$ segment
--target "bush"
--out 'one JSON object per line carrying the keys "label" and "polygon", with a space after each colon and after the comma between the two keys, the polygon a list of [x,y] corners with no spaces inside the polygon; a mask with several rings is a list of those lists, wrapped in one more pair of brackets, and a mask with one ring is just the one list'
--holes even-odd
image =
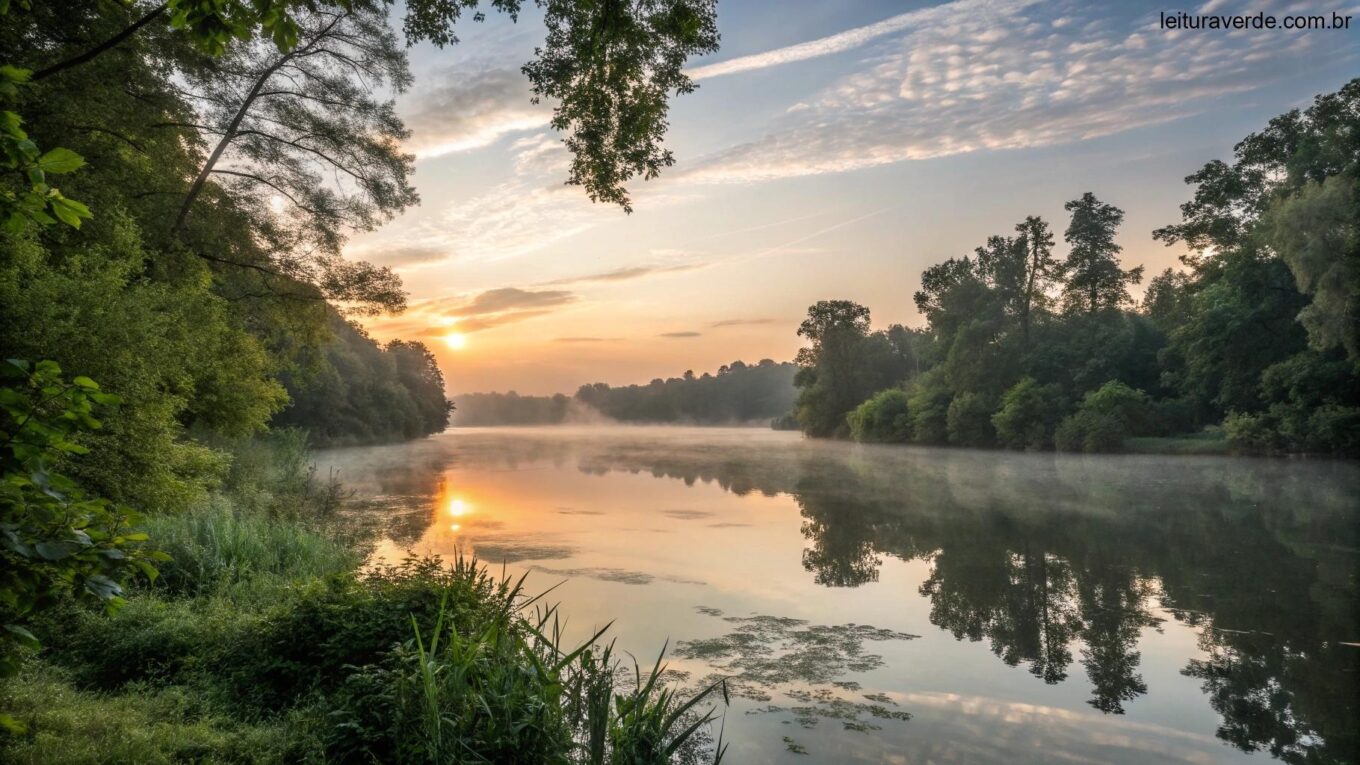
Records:
{"label": "bush", "polygon": [[1144,435],[1151,430],[1152,408],[1145,394],[1118,381],[1109,381],[1100,388],[1087,393],[1077,412],[1061,421],[1054,435],[1055,446],[1059,451],[1110,452],[1122,451],[1125,440],[1130,437]]}
{"label": "bush", "polygon": [[961,446],[978,447],[990,447],[994,442],[996,434],[990,418],[995,407],[984,395],[973,393],[962,393],[950,402],[947,412],[947,432],[949,443]]}
{"label": "bush", "polygon": [[899,389],[887,389],[876,394],[847,415],[851,435],[856,441],[894,443],[907,441],[912,433],[907,393]]}
{"label": "bush", "polygon": [[913,388],[909,401],[913,441],[922,444],[945,444],[948,436],[947,422],[948,410],[952,397],[952,392],[944,385],[942,375],[933,369],[919,378]]}
{"label": "bush", "polygon": [[1000,408],[991,418],[999,442],[1007,448],[1037,450],[1046,448],[1051,445],[1055,425],[1062,408],[1058,388],[1053,385],[1041,386],[1032,378],[1026,377],[1019,381],[1003,395]]}
{"label": "bush", "polygon": [[1056,450],[1064,452],[1081,452],[1094,453],[1122,451],[1124,442],[1129,434],[1122,421],[1113,416],[1089,411],[1080,411],[1062,420],[1054,434],[1054,443]]}

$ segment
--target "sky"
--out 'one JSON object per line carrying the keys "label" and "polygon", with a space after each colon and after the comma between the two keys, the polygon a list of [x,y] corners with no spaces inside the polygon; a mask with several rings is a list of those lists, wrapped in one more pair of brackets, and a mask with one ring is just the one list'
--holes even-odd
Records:
{"label": "sky", "polygon": [[[1062,205],[1089,190],[1127,213],[1119,238],[1126,267],[1143,264],[1148,275],[1176,266],[1183,251],[1152,241],[1151,230],[1177,220],[1190,191],[1183,178],[1213,158],[1230,159],[1233,145],[1279,113],[1302,106],[1360,74],[1360,1],[1350,0],[1294,2],[1212,0],[1200,6],[1019,0],[958,0],[946,3],[803,0],[719,0],[721,50],[690,65],[698,90],[673,100],[667,141],[677,161],[656,180],[629,184],[635,212],[590,202],[581,188],[565,185],[569,155],[548,123],[551,105],[533,105],[521,68],[545,33],[538,10],[462,24],[458,46],[411,50],[415,85],[396,99],[409,128],[421,203],[378,231],[352,238],[346,254],[395,268],[411,295],[404,314],[364,320],[374,337],[420,339],[434,350],[452,393],[514,389],[522,394],[570,393],[586,383],[627,384],[709,370],[734,360],[791,359],[800,345],[795,330],[811,303],[844,298],[869,306],[875,326],[923,324],[911,300],[924,267],[969,253],[991,234],[1008,234],[1027,214],[1043,215],[1060,235],[1068,220]],[[1351,30],[1261,31],[1163,30],[1160,13],[1338,13],[1352,15]]]}

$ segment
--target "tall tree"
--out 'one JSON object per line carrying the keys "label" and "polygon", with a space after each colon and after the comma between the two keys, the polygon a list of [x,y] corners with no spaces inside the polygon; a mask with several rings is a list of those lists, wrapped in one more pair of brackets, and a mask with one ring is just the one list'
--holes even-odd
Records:
{"label": "tall tree", "polygon": [[347,232],[371,230],[419,199],[408,180],[415,158],[401,151],[399,142],[410,134],[395,114],[392,101],[373,96],[383,86],[399,93],[411,82],[405,54],[386,22],[385,9],[368,9],[357,3],[352,10],[306,12],[297,16],[298,44],[285,52],[260,40],[237,46],[187,73],[192,96],[202,115],[196,128],[212,147],[181,202],[173,227],[204,258],[224,257],[189,224],[197,201],[210,177],[227,194],[256,214],[261,241],[272,256],[267,267],[289,277],[317,285],[329,300],[356,301],[371,312],[399,309],[405,304],[399,280],[386,268],[360,266],[339,256]]}
{"label": "tall tree", "polygon": [[1036,309],[1044,307],[1047,303],[1047,291],[1053,284],[1061,267],[1052,254],[1054,239],[1047,222],[1037,216],[1027,216],[1024,221],[1015,226],[1020,243],[1017,247],[1025,256],[1021,282],[1020,303],[1020,320],[1023,343],[1028,346],[1030,338],[1032,320]]}
{"label": "tall tree", "polygon": [[1090,191],[1067,203],[1064,208],[1071,213],[1071,220],[1064,237],[1071,249],[1060,270],[1064,281],[1062,297],[1064,309],[1069,312],[1094,314],[1104,309],[1119,308],[1133,303],[1127,286],[1141,282],[1143,270],[1141,266],[1126,271],[1120,268],[1118,256],[1123,248],[1114,241],[1117,231],[1124,218],[1124,212],[1113,205],[1099,201]]}

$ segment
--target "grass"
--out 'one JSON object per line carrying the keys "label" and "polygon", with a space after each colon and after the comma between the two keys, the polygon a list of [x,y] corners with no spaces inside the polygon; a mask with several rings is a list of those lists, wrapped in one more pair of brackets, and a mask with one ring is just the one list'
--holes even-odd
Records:
{"label": "grass", "polygon": [[245,461],[220,493],[183,514],[154,517],[145,523],[153,545],[173,556],[156,582],[131,589],[124,607],[111,614],[77,602],[54,607],[35,624],[44,648],[0,687],[0,707],[27,727],[21,735],[0,734],[0,761],[22,763],[430,762],[637,765],[721,760],[723,746],[706,738],[712,712],[699,711],[719,686],[688,696],[663,685],[660,659],[647,673],[634,664],[630,680],[601,633],[570,649],[562,643],[557,610],[525,592],[525,580],[493,576],[475,560],[409,559],[398,565],[362,570],[363,544],[336,520],[337,486],[317,484],[291,435],[280,444],[249,444]]}
{"label": "grass", "polygon": [[1127,453],[1148,454],[1191,455],[1224,455],[1230,453],[1230,446],[1222,428],[1207,428],[1199,433],[1165,437],[1138,437],[1126,439],[1123,447]]}

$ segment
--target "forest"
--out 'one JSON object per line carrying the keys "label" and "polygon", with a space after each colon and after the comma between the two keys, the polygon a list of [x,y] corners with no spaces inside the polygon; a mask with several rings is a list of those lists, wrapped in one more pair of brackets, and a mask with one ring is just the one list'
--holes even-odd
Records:
{"label": "forest", "polygon": [[797,368],[791,363],[764,359],[749,365],[739,360],[722,366],[713,374],[705,372],[697,376],[688,369],[681,377],[655,378],[646,385],[611,386],[603,382],[580,386],[574,396],[521,396],[513,391],[505,393],[477,393],[455,396],[456,412],[452,422],[456,426],[533,425],[540,424],[618,422],[711,425],[765,424],[787,413],[797,395],[792,383]]}
{"label": "forest", "polygon": [[[473,755],[480,761],[670,762],[708,718],[657,678],[614,693],[619,660],[605,644],[562,645],[555,614],[516,582],[491,575],[476,560],[413,560],[380,571],[364,568],[366,537],[339,517],[347,490],[311,471],[309,447],[411,439],[444,430],[452,407],[433,355],[420,341],[371,339],[356,321],[405,308],[407,293],[392,270],[343,256],[348,237],[375,229],[420,202],[393,97],[412,86],[407,48],[422,42],[445,48],[484,13],[463,1],[136,0],[125,3],[0,3],[0,456],[0,761],[29,763],[363,761],[445,762]],[[672,0],[625,7],[547,0],[545,40],[523,71],[535,97],[553,102],[553,123],[573,157],[568,181],[594,200],[629,210],[628,181],[654,176],[674,161],[661,144],[670,96],[694,89],[682,68],[688,58],[718,46],[712,2]],[[487,10],[518,17],[519,0],[497,0]]]}
{"label": "forest", "polygon": [[1005,233],[991,236],[972,253],[928,267],[913,299],[927,326],[872,331],[869,308],[843,299],[812,305],[797,333],[809,344],[798,354],[798,396],[792,416],[813,437],[848,437],[863,441],[1086,452],[1124,451],[1360,454],[1360,78],[1300,109],[1280,115],[1236,145],[1232,162],[1213,160],[1185,179],[1194,189],[1180,220],[1152,233],[1161,243],[1184,246],[1183,268],[1151,276],[1140,304],[1129,291],[1146,277],[1141,266],[1125,268],[1117,240],[1124,212],[1088,192],[1064,205],[1070,216],[1061,235],[1068,254],[1056,255],[1056,225],[1034,215]]}

